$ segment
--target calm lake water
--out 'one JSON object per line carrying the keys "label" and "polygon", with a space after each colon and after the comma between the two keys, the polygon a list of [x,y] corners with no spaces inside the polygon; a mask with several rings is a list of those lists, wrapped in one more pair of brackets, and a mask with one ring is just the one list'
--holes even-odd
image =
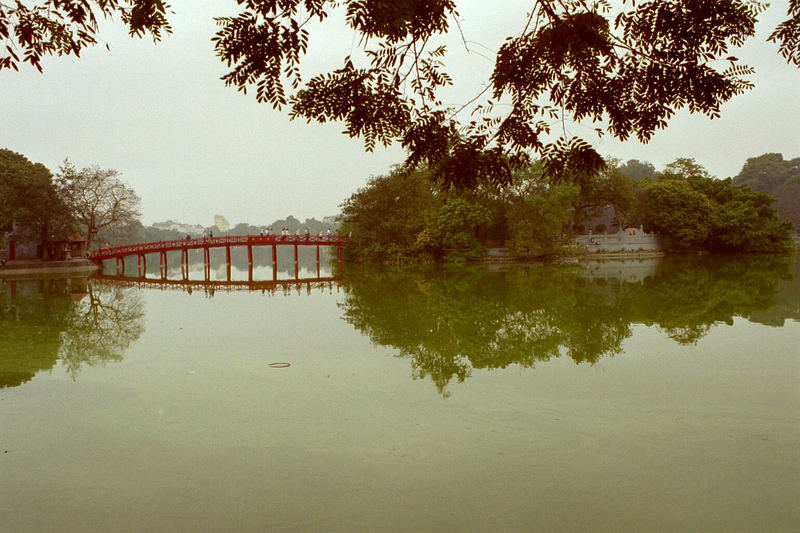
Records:
{"label": "calm lake water", "polygon": [[[170,272],[171,284],[73,280],[0,281],[0,532],[138,531],[798,531],[800,509],[800,271],[795,257],[756,256],[675,258],[568,265],[531,265],[395,269],[349,266],[333,280],[293,283],[293,265],[281,267],[275,283],[181,287],[180,272]],[[255,280],[273,280],[272,268],[262,262],[254,271]],[[298,277],[317,277],[316,266],[304,260]],[[247,270],[233,268],[232,280],[248,280]],[[195,265],[189,279],[203,279],[202,265]],[[226,275],[215,265],[212,280]],[[334,277],[327,266],[318,275]]]}

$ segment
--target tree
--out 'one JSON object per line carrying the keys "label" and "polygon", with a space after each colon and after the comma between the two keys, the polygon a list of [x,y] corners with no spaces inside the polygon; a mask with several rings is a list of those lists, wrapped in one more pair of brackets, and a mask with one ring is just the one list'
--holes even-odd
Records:
{"label": "tree", "polygon": [[785,161],[781,153],[769,153],[756,157],[748,158],[739,173],[733,180],[736,185],[746,185],[753,189],[762,191],[774,196],[780,187],[788,183],[800,183],[800,157]]}
{"label": "tree", "polygon": [[[444,105],[440,91],[453,83],[444,66],[445,47],[436,42],[459,25],[455,0],[343,0],[236,0],[243,8],[238,15],[217,18],[220,28],[213,40],[218,57],[231,69],[222,79],[242,92],[255,88],[256,99],[280,109],[288,106],[290,117],[322,122],[342,121],[349,136],[362,137],[368,151],[378,143],[400,142],[408,152],[408,166],[426,165],[441,184],[472,188],[483,180],[507,186],[514,169],[528,165],[531,153],[543,157],[548,175],[555,180],[596,173],[605,163],[586,140],[568,136],[554,137],[550,125],[566,119],[605,124],[597,133],[608,132],[622,140],[634,137],[646,143],[680,108],[717,118],[722,104],[753,86],[747,79],[754,69],[740,64],[730,51],[754,35],[756,19],[767,5],[753,0],[625,0],[615,9],[608,0],[533,0],[529,15],[500,48],[485,90],[459,108]],[[76,54],[97,41],[98,17],[120,16],[133,36],[151,35],[156,41],[170,31],[165,0],[41,0],[37,3],[0,4],[0,34],[8,43],[0,68],[17,68],[21,60],[40,69],[43,54]],[[325,22],[337,8],[344,9],[346,24],[356,32],[360,47],[344,59],[340,68],[304,80],[300,67],[309,42],[309,21]],[[788,0],[788,17],[770,36],[788,62],[800,65],[800,0]]]}
{"label": "tree", "polygon": [[515,254],[528,253],[534,255],[546,255],[561,252],[564,246],[563,236],[574,216],[574,206],[579,194],[578,186],[570,184],[556,184],[558,185],[542,186],[533,194],[526,195],[510,206],[508,211],[509,247]]}
{"label": "tree", "polygon": [[634,185],[632,179],[621,171],[616,160],[608,158],[604,169],[593,179],[581,184],[580,195],[575,205],[576,217],[575,222],[582,224],[588,219],[601,215],[604,208],[611,206],[621,228],[631,223],[631,214],[635,202]]}
{"label": "tree", "polygon": [[371,178],[366,186],[349,197],[342,205],[342,232],[351,234],[352,252],[369,258],[393,261],[403,261],[410,257],[433,252],[439,247],[439,236],[436,226],[436,221],[443,199],[438,195],[423,172],[415,172],[408,175],[396,169],[388,175]]}
{"label": "tree", "polygon": [[800,157],[785,161],[781,153],[771,153],[747,159],[739,174],[733,178],[733,183],[737,185],[746,185],[755,190],[762,191],[776,198],[776,208],[782,220],[792,222],[796,231],[800,231]]}
{"label": "tree", "polygon": [[439,209],[437,225],[442,237],[442,244],[446,247],[454,250],[453,258],[467,258],[480,256],[484,250],[477,238],[476,233],[479,226],[488,224],[491,220],[491,213],[487,208],[475,200],[457,196],[449,198]]}
{"label": "tree", "polygon": [[711,225],[711,218],[715,210],[714,204],[703,194],[694,190],[686,180],[668,179],[659,181],[645,183],[643,200],[645,227],[668,237],[671,242],[671,247],[681,250],[701,247],[708,241]]}
{"label": "tree", "polygon": [[67,206],[59,195],[51,173],[43,164],[30,162],[25,156],[7,149],[0,149],[0,230],[10,230],[16,221],[18,235],[34,240],[43,246],[54,233],[63,238],[71,228],[72,221]]}
{"label": "tree", "polygon": [[646,177],[654,177],[656,174],[656,170],[652,163],[648,162],[643,162],[633,159],[628,161],[617,169],[623,174],[627,176],[632,180],[636,182]]}
{"label": "tree", "polygon": [[75,218],[86,230],[88,243],[90,248],[96,243],[99,230],[125,227],[140,219],[140,198],[128,185],[118,179],[120,172],[110,169],[102,169],[98,166],[84,168],[78,171],[67,159],[60,168],[60,172],[57,178],[59,189],[73,213]]}
{"label": "tree", "polygon": [[742,185],[734,185],[730,178],[722,180],[712,178],[704,168],[692,159],[681,158],[668,165],[655,181],[648,179],[641,181],[640,215],[646,227],[664,235],[675,249],[705,249],[724,252],[784,252],[793,249],[790,223],[781,222],[775,209],[770,206],[774,200],[765,194]]}

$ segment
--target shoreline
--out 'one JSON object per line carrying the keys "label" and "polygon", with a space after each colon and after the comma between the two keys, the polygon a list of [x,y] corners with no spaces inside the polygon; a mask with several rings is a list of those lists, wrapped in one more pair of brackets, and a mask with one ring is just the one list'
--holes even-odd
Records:
{"label": "shoreline", "polygon": [[590,252],[572,255],[520,256],[514,256],[510,254],[504,249],[495,248],[485,255],[469,262],[486,263],[490,264],[495,263],[552,262],[566,263],[608,259],[646,259],[664,257],[672,254],[666,251],[644,250],[634,251],[630,250],[610,252]]}
{"label": "shoreline", "polygon": [[16,260],[10,260],[0,267],[0,278],[17,277],[35,275],[42,275],[63,274],[79,276],[91,274],[97,270],[98,266],[93,262],[87,259],[81,258],[77,259],[54,261],[47,261],[26,259]]}

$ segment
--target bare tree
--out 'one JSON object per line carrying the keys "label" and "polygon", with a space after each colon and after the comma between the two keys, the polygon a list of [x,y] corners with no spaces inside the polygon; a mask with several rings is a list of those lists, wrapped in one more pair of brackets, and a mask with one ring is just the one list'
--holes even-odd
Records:
{"label": "bare tree", "polygon": [[71,209],[76,220],[86,228],[89,249],[96,243],[98,232],[102,229],[112,229],[139,221],[141,214],[139,210],[141,200],[134,190],[118,178],[121,173],[112,169],[102,169],[97,165],[78,170],[66,159],[57,176],[60,192]]}

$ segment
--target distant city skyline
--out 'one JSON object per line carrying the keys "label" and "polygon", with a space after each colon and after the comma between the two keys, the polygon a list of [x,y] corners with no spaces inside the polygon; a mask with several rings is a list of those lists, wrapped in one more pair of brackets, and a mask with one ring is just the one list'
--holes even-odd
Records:
{"label": "distant city skyline", "polygon": [[226,219],[223,215],[216,214],[211,217],[213,220],[211,224],[205,224],[204,221],[184,221],[171,218],[146,223],[143,225],[168,230],[177,231],[195,236],[201,235],[206,229],[215,227],[225,233],[240,224],[246,224],[255,227],[265,227],[270,226],[281,220],[293,217],[301,223],[304,223],[309,220],[315,220],[322,224],[336,224],[335,217],[339,215],[313,216],[300,218],[290,214],[268,221],[251,221],[243,220],[233,224],[224,224],[222,227],[219,223],[219,218]]}
{"label": "distant city skyline", "polygon": [[[362,141],[341,135],[342,125],[291,122],[287,114],[257,103],[253,94],[244,95],[224,86],[218,78],[228,70],[215,56],[210,39],[217,30],[212,17],[233,14],[238,9],[233,1],[201,3],[173,0],[170,19],[175,32],[156,45],[147,39],[130,39],[120,24],[103,21],[98,45],[84,51],[80,57],[48,57],[43,61],[44,75],[25,64],[18,71],[0,71],[0,90],[4,96],[0,109],[0,146],[20,153],[56,172],[66,157],[78,168],[95,165],[115,169],[142,199],[143,224],[173,219],[188,223],[204,223],[223,212],[233,226],[241,222],[260,224],[292,215],[300,219],[335,215],[343,201],[374,176],[387,173],[405,157],[398,145],[365,153]],[[756,38],[736,53],[741,63],[756,67],[755,88],[722,106],[719,120],[680,111],[647,146],[634,141],[621,142],[608,135],[599,139],[593,136],[594,123],[564,125],[567,134],[586,137],[603,155],[651,162],[658,169],[679,157],[693,158],[719,178],[737,175],[747,158],[778,151],[787,159],[800,156],[800,107],[797,103],[800,69],[786,63],[766,37],[786,15],[786,0],[773,3],[761,17]],[[458,106],[476,94],[488,78],[495,52],[506,36],[519,32],[529,1],[509,0],[500,10],[474,0],[458,2],[461,29],[472,44],[468,54],[457,35],[448,42],[447,66],[456,84],[443,98],[448,105]],[[312,28],[309,53],[303,67],[306,76],[338,67],[353,48],[353,34],[336,21]]]}

